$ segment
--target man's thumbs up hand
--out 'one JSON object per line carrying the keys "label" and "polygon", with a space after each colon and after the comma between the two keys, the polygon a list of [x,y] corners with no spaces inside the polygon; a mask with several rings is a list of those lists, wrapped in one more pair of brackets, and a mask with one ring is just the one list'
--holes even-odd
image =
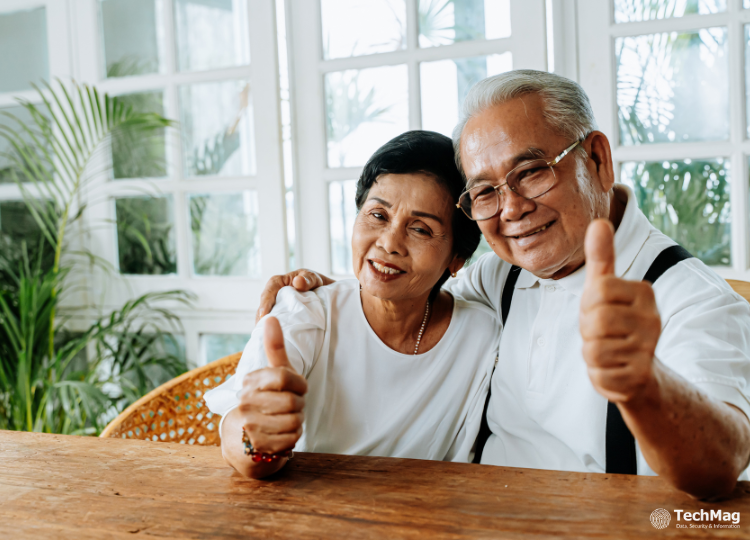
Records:
{"label": "man's thumbs up hand", "polygon": [[602,219],[597,219],[590,224],[587,230],[584,247],[585,252],[586,278],[587,284],[596,277],[608,275],[614,275],[615,269],[614,230],[610,221]]}
{"label": "man's thumbs up hand", "polygon": [[304,395],[307,391],[307,381],[303,376],[297,373],[289,361],[285,348],[283,333],[278,320],[274,317],[268,317],[265,323],[263,341],[264,348],[268,362],[268,367],[251,372],[244,377],[242,389],[239,393],[240,403],[239,407],[243,420],[243,426],[255,450],[271,454],[293,448],[301,436],[304,418],[303,411],[305,404]]}
{"label": "man's thumbs up hand", "polygon": [[612,402],[627,402],[639,397],[655,380],[653,367],[654,353],[661,332],[661,324],[651,284],[640,281],[629,281],[615,277],[614,229],[608,220],[597,219],[589,225],[584,243],[586,280],[580,306],[580,330],[583,341],[583,354],[591,381],[597,391]]}

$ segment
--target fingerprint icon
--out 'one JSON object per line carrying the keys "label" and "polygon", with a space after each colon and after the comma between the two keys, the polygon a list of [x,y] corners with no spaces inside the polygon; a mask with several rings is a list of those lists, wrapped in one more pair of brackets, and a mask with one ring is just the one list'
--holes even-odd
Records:
{"label": "fingerprint icon", "polygon": [[669,524],[671,519],[671,515],[667,510],[659,508],[653,511],[650,517],[650,520],[653,526],[657,529],[662,529],[666,528]]}

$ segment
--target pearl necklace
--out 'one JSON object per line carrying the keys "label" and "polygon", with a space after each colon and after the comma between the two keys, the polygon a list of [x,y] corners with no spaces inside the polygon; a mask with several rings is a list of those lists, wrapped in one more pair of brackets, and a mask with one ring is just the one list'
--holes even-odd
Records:
{"label": "pearl necklace", "polygon": [[427,322],[430,309],[430,304],[429,299],[426,304],[425,314],[424,315],[420,330],[419,331],[413,355],[417,355],[418,353],[419,347]]}

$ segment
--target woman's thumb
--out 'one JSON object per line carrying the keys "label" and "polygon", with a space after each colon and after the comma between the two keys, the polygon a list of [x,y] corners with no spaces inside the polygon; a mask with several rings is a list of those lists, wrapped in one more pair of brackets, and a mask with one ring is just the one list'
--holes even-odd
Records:
{"label": "woman's thumb", "polygon": [[280,325],[278,321],[275,317],[268,317],[265,322],[264,333],[264,348],[268,361],[269,367],[288,367],[293,369],[288,359],[285,349],[283,333]]}

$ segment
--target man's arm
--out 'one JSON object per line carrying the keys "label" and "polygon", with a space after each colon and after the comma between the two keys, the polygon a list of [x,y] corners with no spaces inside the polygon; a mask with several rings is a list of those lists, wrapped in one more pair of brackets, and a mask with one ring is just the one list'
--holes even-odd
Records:
{"label": "man's arm", "polygon": [[653,361],[651,373],[641,391],[631,399],[617,403],[623,418],[638,441],[641,450],[650,467],[661,476],[666,478],[676,487],[697,497],[702,498],[725,494],[733,491],[737,478],[750,462],[750,422],[743,412],[733,406],[710,397],[658,361]]}
{"label": "man's arm", "polygon": [[648,283],[628,281],[614,277],[614,250],[612,225],[597,219],[590,227],[586,237],[586,284],[581,301],[580,328],[583,341],[583,354],[591,381],[597,391],[618,406],[626,423],[637,440],[650,467],[678,488],[700,498],[726,494],[734,488],[737,479],[750,460],[750,421],[739,409],[710,397],[657,360],[654,353],[661,333],[661,323],[652,288]]}

